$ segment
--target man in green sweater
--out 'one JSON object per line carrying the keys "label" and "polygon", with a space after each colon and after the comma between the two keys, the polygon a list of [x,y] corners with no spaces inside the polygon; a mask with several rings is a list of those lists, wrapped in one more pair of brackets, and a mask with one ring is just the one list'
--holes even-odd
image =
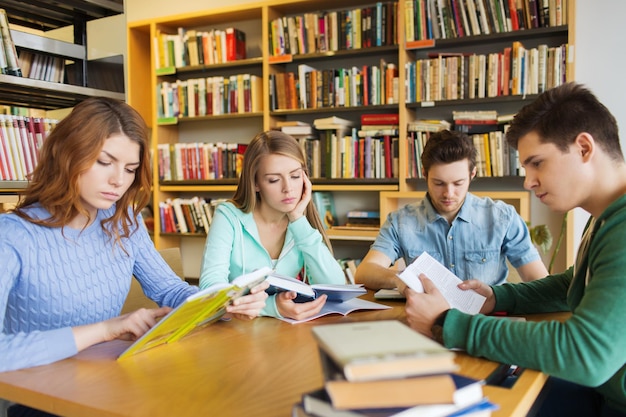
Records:
{"label": "man in green sweater", "polygon": [[[437,340],[449,348],[462,348],[472,355],[543,371],[551,376],[545,389],[545,399],[537,414],[541,416],[625,416],[626,410],[626,166],[620,145],[617,124],[610,112],[589,90],[578,84],[570,83],[545,92],[534,102],[524,107],[514,119],[507,134],[509,144],[518,149],[520,160],[526,171],[525,186],[554,211],[563,212],[579,207],[590,213],[591,217],[585,229],[574,265],[564,272],[531,282],[490,287],[476,280],[462,282],[459,288],[475,290],[488,297],[479,315],[470,316],[450,307],[431,281],[423,275],[424,294],[405,289],[407,319],[412,328]],[[509,321],[483,315],[495,311],[519,314],[571,311],[571,317],[565,321],[527,322]]]}

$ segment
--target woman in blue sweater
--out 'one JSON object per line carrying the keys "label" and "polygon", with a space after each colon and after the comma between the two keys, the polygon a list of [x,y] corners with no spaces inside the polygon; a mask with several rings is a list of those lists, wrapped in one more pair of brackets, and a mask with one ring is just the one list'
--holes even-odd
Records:
{"label": "woman in blue sweater", "polygon": [[[54,128],[40,150],[40,163],[35,169],[21,201],[11,213],[0,215],[0,322],[2,326],[0,337],[0,372],[51,363],[71,356],[92,345],[117,338],[134,339],[144,334],[157,320],[198,290],[178,278],[156,250],[139,217],[140,210],[149,202],[151,172],[147,129],[140,115],[126,103],[104,98],[93,98],[82,102]],[[138,279],[146,295],[162,307],[155,309],[143,309],[119,316],[128,293],[133,275]],[[230,307],[229,313],[255,317],[266,302],[265,283],[250,295],[239,300],[242,305]]]}
{"label": "woman in blue sweater", "polygon": [[[293,137],[278,131],[269,131],[258,134],[249,144],[244,155],[241,177],[233,199],[218,206],[214,215],[205,247],[200,278],[200,287],[204,288],[219,282],[227,282],[242,274],[267,265],[280,274],[294,277],[298,276],[312,283],[345,284],[345,275],[333,256],[330,244],[311,198],[312,185],[307,176],[306,162],[301,148]],[[325,304],[325,295],[308,303],[294,303],[295,293],[285,292],[269,297],[261,315],[290,318],[298,320],[317,314]]]}

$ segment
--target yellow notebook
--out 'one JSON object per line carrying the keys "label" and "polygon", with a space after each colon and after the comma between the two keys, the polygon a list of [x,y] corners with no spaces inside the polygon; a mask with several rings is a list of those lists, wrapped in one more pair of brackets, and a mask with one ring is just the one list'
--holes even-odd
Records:
{"label": "yellow notebook", "polygon": [[156,346],[177,341],[195,329],[215,322],[225,314],[225,309],[233,300],[249,293],[250,289],[264,281],[271,268],[267,267],[241,276],[229,283],[214,285],[191,296],[184,302],[165,316],[153,327],[124,351],[118,358],[118,360],[128,357]]}

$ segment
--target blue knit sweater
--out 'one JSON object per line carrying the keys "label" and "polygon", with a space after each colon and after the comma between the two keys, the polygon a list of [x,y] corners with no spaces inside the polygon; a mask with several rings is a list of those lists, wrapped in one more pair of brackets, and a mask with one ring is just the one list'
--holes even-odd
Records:
{"label": "blue knit sweater", "polygon": [[[147,296],[160,305],[175,307],[198,290],[178,278],[156,250],[145,229],[141,226],[127,239],[122,239],[126,254],[105,235],[100,222],[111,216],[114,210],[113,206],[110,210],[99,210],[97,219],[83,231],[67,228],[42,227],[26,221],[13,214],[0,214],[0,320],[2,327],[0,338],[0,372],[50,363],[75,355],[77,351],[71,327],[99,322],[119,315],[129,290],[132,274],[140,282]],[[31,216],[39,218],[49,217],[48,212],[39,206],[27,209]]]}

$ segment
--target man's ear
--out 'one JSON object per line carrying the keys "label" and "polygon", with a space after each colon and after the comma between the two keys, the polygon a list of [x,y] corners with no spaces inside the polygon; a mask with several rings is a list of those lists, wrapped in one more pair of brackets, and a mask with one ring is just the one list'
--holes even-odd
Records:
{"label": "man's ear", "polygon": [[594,153],[595,149],[595,141],[592,135],[586,132],[581,132],[576,138],[574,142],[574,146],[576,147],[576,151],[580,154],[584,162],[589,161]]}
{"label": "man's ear", "polygon": [[477,169],[475,166],[470,173],[470,180],[473,180],[475,177],[477,173]]}

